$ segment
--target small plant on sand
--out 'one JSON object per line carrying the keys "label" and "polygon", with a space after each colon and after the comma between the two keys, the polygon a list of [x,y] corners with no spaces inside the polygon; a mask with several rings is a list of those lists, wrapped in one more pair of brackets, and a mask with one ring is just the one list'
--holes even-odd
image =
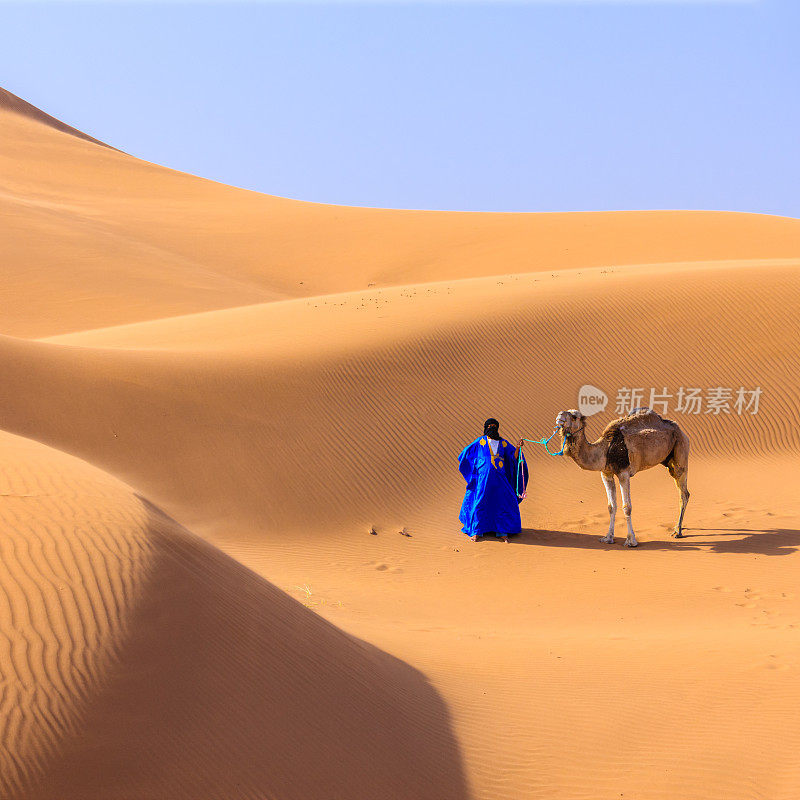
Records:
{"label": "small plant on sand", "polygon": [[341,601],[337,601],[330,603],[324,598],[312,598],[313,594],[313,589],[309,584],[294,587],[304,594],[301,602],[308,608],[324,605],[333,605],[337,607],[341,607]]}

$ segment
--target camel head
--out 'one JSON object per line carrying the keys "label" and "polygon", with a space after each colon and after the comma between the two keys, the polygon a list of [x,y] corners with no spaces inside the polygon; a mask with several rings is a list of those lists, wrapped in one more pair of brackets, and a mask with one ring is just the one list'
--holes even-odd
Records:
{"label": "camel head", "polygon": [[586,417],[577,410],[573,409],[571,410],[562,411],[557,415],[556,422],[556,427],[565,438],[570,438],[577,434],[584,428]]}

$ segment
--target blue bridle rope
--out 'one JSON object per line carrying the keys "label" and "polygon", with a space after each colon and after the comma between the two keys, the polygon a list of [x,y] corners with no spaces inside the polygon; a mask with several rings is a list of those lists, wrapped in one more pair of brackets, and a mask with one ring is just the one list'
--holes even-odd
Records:
{"label": "blue bridle rope", "polygon": [[[559,429],[557,425],[549,438],[544,438],[536,440],[523,437],[522,441],[543,445],[547,453],[552,456],[561,456],[564,452],[564,446],[568,438],[565,434],[562,444],[561,451],[554,453],[549,450],[549,443],[557,434]],[[523,459],[519,457],[517,465],[517,494],[520,499],[524,498],[526,491],[526,487],[522,486],[524,481],[522,467],[523,463]]]}

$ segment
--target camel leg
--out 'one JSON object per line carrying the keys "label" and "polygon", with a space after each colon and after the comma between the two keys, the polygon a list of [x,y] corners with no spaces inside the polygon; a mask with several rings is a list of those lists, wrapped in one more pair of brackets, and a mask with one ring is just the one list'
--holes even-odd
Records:
{"label": "camel leg", "polygon": [[674,476],[676,485],[680,494],[680,509],[678,522],[671,535],[676,538],[680,538],[683,536],[682,531],[682,522],[690,494],[687,487],[688,481],[687,471],[685,469],[680,475]]}
{"label": "camel leg", "polygon": [[668,466],[670,474],[674,479],[680,495],[680,509],[678,522],[671,534],[676,538],[682,537],[682,522],[690,494],[687,487],[688,477],[689,440],[681,431],[674,446],[673,456]]}
{"label": "camel leg", "polygon": [[601,477],[607,493],[608,501],[608,509],[610,517],[608,534],[599,540],[604,543],[613,543],[614,539],[615,517],[617,509],[616,486],[613,474],[609,476],[602,474]]}
{"label": "camel leg", "polygon": [[628,534],[624,544],[628,547],[635,547],[639,545],[635,535],[632,523],[632,507],[630,491],[630,477],[627,473],[623,473],[618,476],[623,503],[623,510],[626,521]]}

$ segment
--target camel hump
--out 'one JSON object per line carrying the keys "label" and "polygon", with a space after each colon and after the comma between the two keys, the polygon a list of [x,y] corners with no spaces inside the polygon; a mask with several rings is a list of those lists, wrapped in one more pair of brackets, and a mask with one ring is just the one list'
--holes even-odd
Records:
{"label": "camel hump", "polygon": [[656,463],[668,463],[672,457],[676,444],[681,435],[681,430],[674,421],[662,417],[651,409],[642,408],[611,422],[604,430],[601,437],[607,444],[606,468],[618,474],[630,466],[630,455],[629,448],[634,448],[641,458],[643,446],[645,451],[664,445],[671,451],[663,460],[660,455]]}
{"label": "camel hump", "polygon": [[[625,437],[651,436],[658,431],[668,431],[674,440],[679,434],[680,428],[674,421],[662,417],[657,413],[648,408],[644,409],[637,409],[633,412],[609,423],[603,431],[601,437],[609,443],[609,447],[616,450],[620,448],[619,441]],[[617,458],[621,462],[625,458]]]}
{"label": "camel hump", "polygon": [[604,438],[612,439],[619,430],[626,432],[631,432],[645,428],[660,427],[661,417],[655,412],[648,408],[636,409],[630,413],[613,421],[607,425],[602,434]]}
{"label": "camel hump", "polygon": [[662,429],[667,428],[674,429],[679,428],[675,422],[660,415],[656,412],[649,408],[644,407],[635,409],[627,415],[616,420],[609,424],[605,430],[608,431],[619,428],[623,429],[626,433],[633,432],[645,429]]}

